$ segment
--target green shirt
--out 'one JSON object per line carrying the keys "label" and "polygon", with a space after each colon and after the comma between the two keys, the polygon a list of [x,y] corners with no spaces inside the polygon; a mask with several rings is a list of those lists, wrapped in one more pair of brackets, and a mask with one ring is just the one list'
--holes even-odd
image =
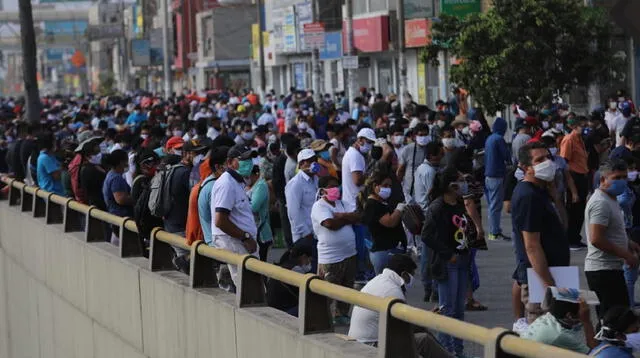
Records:
{"label": "green shirt", "polygon": [[253,186],[251,192],[251,202],[252,210],[256,219],[256,224],[258,228],[258,239],[263,243],[269,242],[273,240],[273,234],[270,226],[269,201],[269,189],[267,183],[264,178],[260,178]]}
{"label": "green shirt", "polygon": [[582,325],[578,325],[571,329],[564,328],[550,312],[535,320],[521,336],[523,338],[550,345],[580,353],[587,354],[590,350],[586,344],[584,335],[582,329]]}

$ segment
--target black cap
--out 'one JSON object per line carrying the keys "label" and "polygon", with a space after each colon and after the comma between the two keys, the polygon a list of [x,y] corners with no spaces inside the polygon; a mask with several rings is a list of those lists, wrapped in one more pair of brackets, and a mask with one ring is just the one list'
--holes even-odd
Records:
{"label": "black cap", "polygon": [[199,152],[206,151],[209,147],[206,145],[201,141],[197,139],[192,139],[192,140],[185,142],[182,148],[183,151],[190,152]]}
{"label": "black cap", "polygon": [[266,125],[258,125],[255,131],[257,133],[267,133],[268,131],[268,129]]}
{"label": "black cap", "polygon": [[227,159],[230,148],[226,146],[221,146],[217,147],[213,147],[211,151],[209,156],[209,160],[211,164],[216,164],[220,165],[224,164]]}
{"label": "black cap", "polygon": [[229,152],[228,153],[228,157],[229,159],[233,159],[237,158],[241,160],[245,160],[253,158],[257,156],[257,153],[252,151],[249,147],[245,145],[237,144],[230,148]]}

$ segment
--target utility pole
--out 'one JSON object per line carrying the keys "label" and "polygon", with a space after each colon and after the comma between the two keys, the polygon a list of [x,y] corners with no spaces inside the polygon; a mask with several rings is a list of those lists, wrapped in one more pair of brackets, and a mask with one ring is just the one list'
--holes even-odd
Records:
{"label": "utility pole", "polygon": [[21,42],[23,57],[23,77],[25,89],[26,111],[26,120],[37,125],[40,121],[40,114],[42,106],[40,99],[37,78],[37,54],[35,33],[33,21],[32,8],[30,0],[19,0],[19,12],[21,35]]}
{"label": "utility pole", "polygon": [[261,101],[264,101],[266,90],[266,78],[265,59],[264,40],[263,35],[264,21],[262,14],[263,0],[256,0],[257,10],[258,28],[259,32],[258,36],[259,40],[259,65],[260,77],[259,94]]}
{"label": "utility pole", "polygon": [[[352,0],[345,0],[345,12],[346,32],[347,36],[346,43],[346,51],[347,55],[351,56],[355,55],[353,43],[353,34]],[[355,69],[348,69],[347,74],[348,82],[347,89],[347,98],[352,102],[356,95],[355,80]]]}
{"label": "utility pole", "polygon": [[[320,74],[319,49],[315,45],[312,49],[312,88],[314,93],[320,102],[322,101],[321,91],[320,86]],[[312,22],[319,22],[319,4],[318,0],[312,0]]]}
{"label": "utility pole", "polygon": [[397,46],[398,50],[399,84],[399,95],[401,108],[404,114],[405,104],[405,92],[407,92],[407,66],[405,56],[405,23],[404,0],[397,0],[398,35],[398,42]]}
{"label": "utility pole", "polygon": [[162,0],[163,22],[162,32],[163,38],[163,59],[164,81],[164,97],[167,101],[171,96],[172,91],[171,76],[171,70],[169,57],[170,53],[169,44],[169,24],[168,10],[169,12],[168,1],[170,0]]}

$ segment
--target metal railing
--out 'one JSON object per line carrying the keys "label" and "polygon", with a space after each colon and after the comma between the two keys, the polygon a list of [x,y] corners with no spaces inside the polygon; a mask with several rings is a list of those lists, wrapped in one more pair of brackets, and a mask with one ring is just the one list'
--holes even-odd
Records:
{"label": "metal railing", "polygon": [[217,279],[213,267],[216,262],[238,266],[238,285],[236,293],[236,303],[238,308],[266,306],[266,295],[263,277],[268,277],[299,288],[299,300],[298,331],[302,335],[334,331],[329,305],[331,299],[362,307],[379,313],[379,336],[378,347],[379,357],[415,357],[415,344],[412,332],[416,326],[441,332],[482,345],[485,357],[504,357],[515,356],[533,358],[574,358],[586,356],[574,352],[520,338],[514,333],[502,328],[491,329],[457,320],[408,305],[399,299],[378,297],[349,288],[329,283],[312,274],[301,274],[262,261],[250,255],[242,255],[211,247],[200,241],[188,246],[184,238],[156,227],[152,232],[149,253],[138,239],[136,223],[130,218],[119,217],[61,196],[53,194],[4,176],[0,180],[9,186],[8,202],[10,206],[20,206],[21,212],[30,212],[35,217],[44,218],[47,224],[63,224],[64,232],[84,232],[85,242],[104,242],[103,222],[119,228],[120,256],[124,258],[145,256],[149,258],[150,271],[175,270],[172,261],[173,245],[190,251],[190,267],[189,280],[191,288],[217,287]]}

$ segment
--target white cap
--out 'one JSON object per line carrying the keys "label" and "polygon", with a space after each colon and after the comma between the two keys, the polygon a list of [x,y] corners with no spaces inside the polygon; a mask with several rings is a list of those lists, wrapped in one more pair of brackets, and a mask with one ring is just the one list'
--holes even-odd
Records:
{"label": "white cap", "polygon": [[304,149],[303,149],[298,153],[297,158],[297,162],[299,163],[302,161],[307,160],[311,158],[316,156],[316,152],[311,149],[308,148]]}
{"label": "white cap", "polygon": [[376,140],[376,136],[374,130],[370,128],[363,128],[358,132],[357,137],[358,138],[364,138],[372,142],[375,142]]}

